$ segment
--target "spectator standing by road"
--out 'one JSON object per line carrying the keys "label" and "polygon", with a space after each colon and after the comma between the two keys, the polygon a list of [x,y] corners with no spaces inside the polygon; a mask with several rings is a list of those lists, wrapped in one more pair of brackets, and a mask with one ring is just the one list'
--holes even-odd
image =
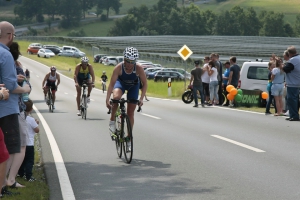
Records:
{"label": "spectator standing by road", "polygon": [[[284,90],[283,94],[285,102],[284,100],[285,107],[284,105],[285,110],[285,114],[283,115],[288,116],[289,116],[289,113],[287,99],[287,92],[286,83],[284,86]],[[283,55],[284,62],[283,67],[285,64],[289,59],[289,54],[287,50],[285,50],[283,54]]]}
{"label": "spectator standing by road", "polygon": [[[229,61],[231,65],[230,68],[230,72],[227,85],[232,85],[236,88],[237,88],[239,79],[240,77],[240,68],[236,63],[236,57],[232,56]],[[230,105],[228,106],[232,107],[234,106],[233,101],[235,100],[231,101],[230,100]]]}
{"label": "spectator standing by road", "polygon": [[33,109],[33,104],[32,100],[29,99],[26,103],[25,101],[26,107],[26,112],[27,118],[26,116],[26,121],[28,128],[28,138],[26,146],[26,152],[25,157],[20,168],[18,172],[18,174],[22,177],[25,175],[27,181],[31,182],[35,181],[35,179],[32,175],[32,171],[34,163],[34,137],[36,133],[39,133],[39,126],[38,128],[39,121],[30,116]]}
{"label": "spectator standing by road", "polygon": [[[20,87],[17,83],[17,77],[16,70],[14,66],[14,60],[9,50],[9,47],[12,43],[15,35],[15,31],[14,26],[10,23],[3,20],[0,24],[0,33],[1,31],[0,40],[0,84],[4,84],[7,89],[11,92],[8,101],[0,101],[0,127],[4,134],[4,138],[7,149],[9,153],[9,158],[7,162],[6,175],[10,169],[16,153],[20,153],[20,137],[18,117],[19,113],[18,98],[20,93],[29,93],[31,88],[27,84],[23,87]],[[12,193],[7,190],[6,182],[3,186],[0,194],[5,195],[11,195]]]}
{"label": "spectator standing by road", "polygon": [[289,117],[285,119],[291,121],[299,121],[299,98],[300,78],[300,56],[297,52],[296,48],[293,46],[291,46],[287,48],[289,55],[290,58],[283,68],[283,70],[286,74],[287,95],[287,101],[289,108]]}
{"label": "spectator standing by road", "polygon": [[224,92],[225,98],[223,103],[222,106],[228,106],[229,104],[229,100],[226,100],[227,96],[228,93],[226,89],[230,72],[230,63],[228,60],[226,63],[225,61],[224,67],[225,65],[225,70],[223,76],[222,75],[223,83],[223,87],[222,87]]}
{"label": "spectator standing by road", "polygon": [[209,66],[208,73],[210,77],[210,83],[209,87],[210,93],[210,106],[213,105],[217,105],[219,103],[218,90],[218,77],[217,79],[218,73],[217,68],[215,66],[215,62],[211,60],[210,62],[209,60]]}
{"label": "spectator standing by road", "polygon": [[203,103],[207,103],[209,102],[209,98],[210,94],[209,90],[210,76],[208,74],[208,66],[209,68],[208,64],[209,60],[210,60],[208,56],[207,56],[205,57],[204,58],[204,64],[202,68],[202,69],[204,72],[201,77],[202,81],[203,89],[205,98],[205,102]]}
{"label": "spectator standing by road", "polygon": [[202,77],[204,70],[199,67],[200,63],[200,61],[196,60],[195,62],[194,60],[195,67],[191,72],[190,86],[192,83],[193,85],[193,93],[195,105],[192,107],[198,107],[198,98],[197,91],[199,91],[201,99],[201,106],[204,107],[204,100],[203,89],[202,80],[201,75]]}
{"label": "spectator standing by road", "polygon": [[285,75],[282,69],[282,61],[280,58],[276,57],[275,60],[275,66],[272,70],[271,81],[272,79],[271,93],[274,97],[276,104],[276,113],[273,115],[276,116],[283,115],[283,105],[282,98],[284,86],[284,77]]}
{"label": "spectator standing by road", "polygon": [[[270,111],[270,107],[274,97],[272,94],[271,90],[272,84],[271,76],[272,74],[272,70],[275,66],[275,62],[274,61],[270,61],[268,64],[268,71],[269,69],[268,77],[268,81],[267,90],[269,95],[268,100],[266,105],[266,109],[265,113],[266,115],[273,114]],[[275,113],[277,113],[276,102],[275,100],[274,103]]]}
{"label": "spectator standing by road", "polygon": [[218,76],[219,76],[218,79],[219,83],[218,81],[219,87],[218,91],[219,101],[219,105],[222,105],[225,99],[224,100],[222,87],[223,83],[222,77],[223,71],[223,66],[222,62],[220,62],[219,58],[219,54],[216,53],[216,61],[219,65]]}

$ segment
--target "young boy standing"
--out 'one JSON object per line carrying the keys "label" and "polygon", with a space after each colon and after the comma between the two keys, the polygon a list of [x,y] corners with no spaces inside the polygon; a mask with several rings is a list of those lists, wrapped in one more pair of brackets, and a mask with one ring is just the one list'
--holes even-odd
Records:
{"label": "young boy standing", "polygon": [[30,182],[35,181],[35,179],[32,175],[32,171],[34,163],[34,153],[35,155],[34,148],[34,137],[36,133],[39,133],[39,126],[38,128],[39,121],[36,119],[35,119],[30,115],[33,109],[33,107],[32,109],[33,104],[32,100],[29,99],[26,103],[25,101],[26,108],[25,113],[26,111],[26,120],[28,127],[28,135],[26,148],[25,157],[21,166],[18,173],[21,176],[25,175],[26,176],[26,180]]}

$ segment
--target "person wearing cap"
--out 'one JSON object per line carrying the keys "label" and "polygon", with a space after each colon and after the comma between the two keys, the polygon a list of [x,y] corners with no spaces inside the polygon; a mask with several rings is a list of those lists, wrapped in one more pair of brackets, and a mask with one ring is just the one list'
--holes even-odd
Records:
{"label": "person wearing cap", "polygon": [[[55,102],[56,96],[55,94],[57,90],[57,88],[60,83],[60,76],[57,72],[56,74],[56,67],[54,66],[52,66],[49,73],[47,73],[42,83],[42,87],[44,92],[44,98],[47,103],[47,99],[46,97],[49,87],[51,87],[52,94],[53,98],[53,109],[55,109]],[[57,84],[55,84],[56,82],[57,80]],[[46,84],[45,86],[45,82],[47,82]]]}
{"label": "person wearing cap", "polygon": [[203,108],[204,106],[204,100],[203,89],[202,80],[201,76],[203,75],[204,71],[203,69],[199,67],[201,61],[197,60],[195,62],[194,60],[195,68],[191,70],[191,74],[190,85],[193,84],[193,93],[195,105],[192,107],[198,107],[198,98],[197,91],[199,91],[201,99],[201,104]]}

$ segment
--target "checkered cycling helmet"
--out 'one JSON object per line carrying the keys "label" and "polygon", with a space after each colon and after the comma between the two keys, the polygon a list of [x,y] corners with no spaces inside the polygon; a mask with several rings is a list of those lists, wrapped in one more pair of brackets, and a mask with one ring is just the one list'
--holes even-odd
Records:
{"label": "checkered cycling helmet", "polygon": [[82,57],[81,60],[82,63],[88,63],[89,61],[88,57]]}
{"label": "checkered cycling helmet", "polygon": [[124,57],[125,58],[131,60],[135,60],[139,58],[139,54],[137,49],[133,47],[127,47],[124,51],[123,53]]}
{"label": "checkered cycling helmet", "polygon": [[55,66],[51,66],[50,69],[50,71],[56,71],[56,67]]}

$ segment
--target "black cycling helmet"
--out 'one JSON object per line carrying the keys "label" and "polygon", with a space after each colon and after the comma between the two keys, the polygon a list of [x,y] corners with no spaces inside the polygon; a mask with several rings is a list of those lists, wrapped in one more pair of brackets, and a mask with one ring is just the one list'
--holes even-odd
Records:
{"label": "black cycling helmet", "polygon": [[50,71],[56,71],[56,67],[55,66],[51,66]]}

